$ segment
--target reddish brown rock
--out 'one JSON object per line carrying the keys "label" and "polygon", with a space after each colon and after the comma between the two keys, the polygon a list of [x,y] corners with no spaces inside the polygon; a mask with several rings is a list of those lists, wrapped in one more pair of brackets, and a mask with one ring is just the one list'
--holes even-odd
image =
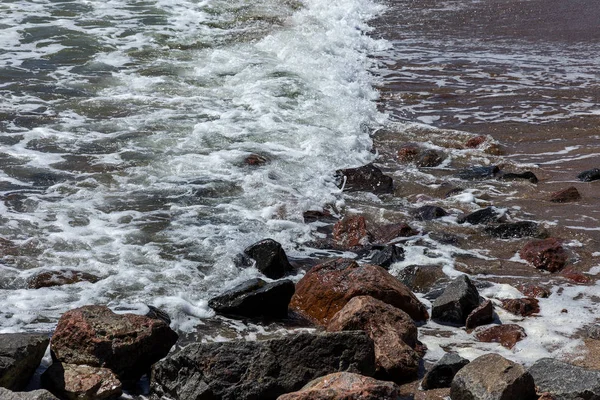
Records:
{"label": "reddish brown rock", "polygon": [[469,139],[465,144],[466,147],[469,148],[476,148],[486,141],[486,137],[484,136],[477,136]]}
{"label": "reddish brown rock", "polygon": [[582,284],[586,284],[591,282],[592,280],[589,276],[582,273],[573,269],[572,267],[567,267],[560,272],[560,275],[573,282]]}
{"label": "reddish brown rock", "polygon": [[97,276],[89,273],[73,270],[60,270],[58,271],[48,271],[37,274],[31,277],[28,281],[28,287],[32,289],[37,289],[45,287],[49,287],[67,285],[85,281],[94,283],[101,279]]}
{"label": "reddish brown rock", "polygon": [[122,384],[116,376],[110,369],[104,368],[92,367],[85,365],[63,364],[55,361],[42,375],[42,382],[45,387],[57,396],[71,400],[96,400],[109,399],[119,397],[122,393]]}
{"label": "reddish brown rock", "polygon": [[268,162],[268,158],[265,157],[257,154],[251,154],[245,158],[244,161],[247,164],[253,166],[260,166],[265,164]]}
{"label": "reddish brown rock", "polygon": [[549,289],[544,287],[533,284],[519,284],[516,288],[527,297],[538,298],[546,298],[550,296],[551,292]]}
{"label": "reddish brown rock", "polygon": [[51,339],[51,352],[53,359],[64,363],[109,368],[121,378],[126,379],[137,379],[149,370],[152,364],[165,356],[177,340],[178,336],[163,320],[150,318],[146,316],[130,314],[119,315],[112,312],[107,306],[85,306],[67,312],[63,314]]}
{"label": "reddish brown rock", "polygon": [[402,237],[408,237],[413,236],[418,234],[418,232],[405,223],[394,223],[377,227],[372,233],[374,243],[386,244],[397,238]]}
{"label": "reddish brown rock", "polygon": [[296,284],[296,291],[290,303],[290,308],[317,324],[327,325],[332,317],[340,310],[354,297],[365,295],[371,296],[406,312],[416,321],[426,320],[428,316],[426,308],[407,287],[391,275],[382,267],[371,265],[359,265],[353,260],[340,258],[314,267]]}
{"label": "reddish brown rock", "polygon": [[402,146],[398,151],[398,159],[402,162],[408,163],[414,161],[420,152],[420,149],[418,145],[414,143],[407,143]]}
{"label": "reddish brown rock", "polygon": [[369,296],[359,296],[351,299],[331,320],[327,327],[329,332],[361,330],[365,331],[374,342],[377,374],[383,378],[387,378],[397,382],[403,381],[411,377],[415,377],[418,371],[420,356],[413,350],[417,343],[417,329],[411,317],[403,311],[374,298]]}
{"label": "reddish brown rock", "polygon": [[345,372],[338,372],[318,378],[310,382],[299,391],[282,395],[277,398],[277,400],[389,400],[395,400],[399,395],[399,387],[395,384],[391,382],[380,381],[372,378],[353,373]]}
{"label": "reddish brown rock", "polygon": [[549,201],[559,203],[572,202],[577,201],[581,199],[581,196],[577,189],[573,186],[553,193],[552,194]]}
{"label": "reddish brown rock", "polygon": [[367,229],[365,218],[361,216],[353,216],[351,217],[346,217],[336,223],[333,229],[333,239],[336,245],[345,248],[352,248],[364,246],[370,242],[370,235]]}
{"label": "reddish brown rock", "polygon": [[488,299],[483,302],[471,312],[468,316],[466,320],[465,327],[468,329],[473,329],[476,327],[487,324],[493,322],[493,303]]}
{"label": "reddish brown rock", "polygon": [[519,341],[523,339],[527,336],[523,328],[515,324],[507,324],[503,325],[497,325],[477,332],[475,336],[480,342],[490,342],[499,343],[506,348],[511,349]]}
{"label": "reddish brown rock", "polygon": [[538,299],[532,298],[522,298],[518,299],[506,299],[502,300],[502,307],[508,311],[516,315],[525,316],[529,316],[540,312],[539,303]]}
{"label": "reddish brown rock", "polygon": [[553,272],[559,271],[566,265],[568,257],[566,251],[559,240],[555,238],[549,238],[543,240],[533,241],[526,244],[519,253],[521,258],[532,264],[535,267],[539,269],[544,269]]}

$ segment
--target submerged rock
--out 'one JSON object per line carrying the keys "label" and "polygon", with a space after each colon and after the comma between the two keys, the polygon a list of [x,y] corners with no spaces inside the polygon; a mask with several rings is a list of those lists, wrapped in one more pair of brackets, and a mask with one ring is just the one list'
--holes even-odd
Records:
{"label": "submerged rock", "polygon": [[281,245],[273,239],[265,239],[251,245],[244,250],[244,255],[255,261],[256,268],[269,278],[274,279],[278,279],[292,272],[293,268],[289,262],[286,254]]}
{"label": "submerged rock", "polygon": [[598,180],[600,179],[600,169],[596,168],[588,170],[587,170],[577,175],[577,178],[582,181],[587,182]]}
{"label": "submerged rock", "polygon": [[85,365],[64,364],[59,362],[55,362],[46,370],[42,376],[42,381],[43,385],[58,396],[71,400],[94,400],[113,399],[122,395],[122,384],[116,376],[110,369],[104,368],[92,367]]}
{"label": "submerged rock", "polygon": [[439,388],[450,388],[452,381],[457,372],[469,363],[469,361],[455,353],[445,353],[443,357],[426,373],[421,383],[421,387],[425,390],[429,390]]}
{"label": "submerged rock", "polygon": [[493,207],[486,207],[488,208],[481,209],[467,215],[462,216],[457,219],[458,224],[466,223],[465,222],[473,225],[493,223],[500,222],[503,217],[503,214]]}
{"label": "submerged rock", "polygon": [[366,219],[362,216],[353,216],[349,217],[346,217],[336,223],[333,229],[333,239],[335,244],[340,247],[346,249],[364,246],[370,242],[370,234],[366,226]]}
{"label": "submerged rock", "polygon": [[519,173],[506,173],[500,176],[499,179],[502,180],[506,181],[523,180],[527,180],[534,184],[538,183],[538,179],[535,174],[534,174],[530,171],[525,171],[527,172]]}
{"label": "submerged rock", "polygon": [[436,206],[427,205],[418,208],[412,213],[415,218],[422,221],[427,221],[443,217],[449,214],[445,210],[440,207]]}
{"label": "submerged rock", "polygon": [[476,166],[478,167],[473,167],[459,171],[456,175],[459,178],[465,180],[479,180],[492,178],[501,171],[498,166]]}
{"label": "submerged rock", "polygon": [[550,238],[542,240],[527,243],[519,252],[520,257],[533,265],[535,268],[547,270],[551,272],[555,272],[561,270],[566,265],[568,258],[567,253],[558,239],[554,238]]}
{"label": "submerged rock", "polygon": [[475,336],[480,342],[490,342],[499,343],[503,346],[509,349],[513,348],[515,344],[527,336],[524,330],[521,326],[514,324],[505,324],[503,325],[497,325],[477,332]]}
{"label": "submerged rock", "polygon": [[73,270],[60,270],[58,271],[48,271],[39,273],[31,277],[28,281],[28,287],[32,289],[37,289],[47,287],[59,286],[72,284],[84,281],[94,283],[100,280],[100,277],[89,273]]}
{"label": "submerged rock", "polygon": [[552,202],[559,203],[572,202],[580,200],[581,196],[578,190],[573,185],[571,187],[552,193],[550,200]]}
{"label": "submerged rock", "polygon": [[48,333],[11,333],[9,334],[0,334],[0,386],[12,390],[22,390],[27,384],[40,364],[50,341]]}
{"label": "submerged rock", "polygon": [[483,229],[485,233],[493,237],[504,239],[520,238],[527,237],[539,237],[543,235],[543,231],[538,224],[532,221],[517,221],[519,222],[507,223],[503,223],[492,226],[487,226]]}
{"label": "submerged rock", "polygon": [[543,392],[548,392],[558,400],[583,399],[600,399],[600,371],[586,369],[553,359],[548,358],[544,358],[537,361],[529,368],[529,372],[532,376],[538,389]]}
{"label": "submerged rock", "polygon": [[466,275],[461,275],[455,279],[447,286],[442,295],[435,299],[432,308],[432,319],[442,323],[449,323],[453,324],[464,325],[468,316],[480,303],[479,294],[475,286]]}
{"label": "submerged rock", "polygon": [[402,145],[397,154],[399,160],[406,163],[413,162],[421,151],[420,147],[414,143],[408,143],[403,145]]}
{"label": "submerged rock", "polygon": [[423,151],[418,154],[415,160],[415,164],[419,167],[435,167],[441,164],[444,159],[443,155],[439,152],[434,150],[429,149]]}
{"label": "submerged rock", "polygon": [[378,168],[372,164],[368,164],[362,167],[345,169],[336,171],[336,177],[338,181],[338,186],[345,191],[366,191],[380,194],[393,192],[393,179],[385,174]]}

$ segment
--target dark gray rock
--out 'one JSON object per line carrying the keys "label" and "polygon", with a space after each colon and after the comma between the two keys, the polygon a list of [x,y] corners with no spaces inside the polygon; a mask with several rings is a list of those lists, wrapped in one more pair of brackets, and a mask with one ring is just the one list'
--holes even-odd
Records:
{"label": "dark gray rock", "polygon": [[488,208],[481,209],[467,215],[458,218],[457,221],[460,224],[465,223],[465,222],[473,225],[482,224],[501,222],[503,215],[499,212],[493,207],[486,207]]}
{"label": "dark gray rock", "polygon": [[600,179],[600,169],[596,168],[593,169],[584,171],[577,176],[581,181],[588,182],[598,180]]}
{"label": "dark gray rock", "polygon": [[454,377],[459,370],[469,363],[469,361],[455,353],[446,353],[425,375],[420,386],[425,390],[440,388],[449,388]]}
{"label": "dark gray rock", "polygon": [[461,275],[450,283],[439,297],[433,302],[432,311],[432,319],[442,323],[446,323],[464,325],[469,314],[479,305],[480,301],[479,294],[476,287],[466,275]]}
{"label": "dark gray rock", "polygon": [[535,382],[541,392],[549,392],[558,400],[600,399],[600,371],[590,370],[572,365],[567,363],[549,358],[544,358],[539,360],[529,368],[529,372],[532,376]]}
{"label": "dark gray rock", "polygon": [[491,178],[501,171],[498,166],[476,166],[478,167],[473,167],[459,171],[456,175],[458,178],[466,180],[479,180]]}
{"label": "dark gray rock", "polygon": [[537,223],[530,221],[519,221],[512,223],[502,223],[497,225],[484,227],[484,232],[493,237],[504,239],[531,237],[539,237],[543,236],[543,232]]}
{"label": "dark gray rock", "polygon": [[60,400],[52,394],[46,390],[42,390],[42,389],[29,392],[14,392],[0,386],[0,399],[5,400]]}
{"label": "dark gray rock", "polygon": [[234,400],[232,399],[263,400],[275,399],[280,395],[298,390],[312,379],[335,372],[346,371],[371,376],[375,371],[374,345],[371,339],[363,332],[353,331],[322,334],[302,333],[278,339],[262,341],[244,341],[209,343],[194,343],[157,363],[153,368],[151,388],[156,400],[164,396],[176,400],[209,399]]}
{"label": "dark gray rock", "polygon": [[256,268],[269,278],[274,279],[278,279],[293,271],[293,268],[289,262],[285,253],[280,244],[272,239],[265,239],[251,245],[244,250],[244,254],[256,262]]}
{"label": "dark gray rock", "polygon": [[530,171],[525,171],[527,172],[519,173],[506,173],[500,176],[499,179],[502,180],[506,181],[523,180],[527,180],[534,184],[538,183],[538,178]]}
{"label": "dark gray rock", "polygon": [[448,215],[448,214],[445,210],[437,206],[427,205],[418,208],[412,212],[413,216],[418,220],[425,221],[436,219]]}
{"label": "dark gray rock", "polygon": [[40,364],[49,343],[49,335],[44,333],[16,333],[12,334],[0,334],[0,386],[12,390],[20,390],[24,388]]}
{"label": "dark gray rock", "polygon": [[388,245],[382,249],[375,252],[368,263],[378,265],[386,269],[389,269],[390,265],[396,262],[403,261],[404,259],[404,249],[395,245]]}
{"label": "dark gray rock", "polygon": [[414,163],[419,167],[435,167],[441,164],[444,158],[440,152],[434,150],[428,149],[430,150],[425,150],[419,153]]}
{"label": "dark gray rock", "polygon": [[346,191],[366,191],[376,193],[389,193],[393,192],[393,179],[385,174],[378,168],[372,164],[368,164],[357,168],[344,169],[336,171],[336,179],[339,187]]}
{"label": "dark gray rock", "polygon": [[268,283],[260,278],[256,278],[245,282],[218,296],[209,300],[208,305],[218,313],[223,314],[250,317],[286,317],[289,303],[295,291],[295,284],[290,280],[284,280]]}
{"label": "dark gray rock", "polygon": [[497,354],[487,354],[477,358],[457,372],[452,382],[450,396],[452,400],[533,400],[537,399],[533,377],[521,365],[510,361]]}
{"label": "dark gray rock", "polygon": [[166,323],[165,324],[169,325],[171,324],[171,320],[169,316],[165,311],[151,305],[146,305],[149,309],[149,311],[145,314],[148,318],[161,320]]}

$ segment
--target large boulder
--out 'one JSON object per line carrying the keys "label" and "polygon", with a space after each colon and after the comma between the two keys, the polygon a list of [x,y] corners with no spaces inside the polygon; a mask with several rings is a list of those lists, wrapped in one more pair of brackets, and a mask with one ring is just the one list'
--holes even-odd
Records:
{"label": "large boulder", "polygon": [[561,270],[566,264],[568,260],[568,256],[566,251],[559,240],[555,238],[549,238],[543,240],[533,241],[526,244],[519,252],[520,257],[531,264],[536,268],[554,272]]}
{"label": "large boulder", "polygon": [[58,396],[70,400],[98,400],[109,399],[119,397],[122,393],[122,384],[116,376],[110,369],[104,368],[92,367],[85,365],[64,364],[59,362],[55,362],[46,370],[42,376],[42,382],[45,387]]}
{"label": "large boulder", "polygon": [[375,372],[373,341],[363,332],[341,332],[324,334],[302,333],[281,338],[263,341],[243,341],[208,343],[194,343],[158,362],[153,368],[151,389],[159,397],[164,396],[175,400],[206,399],[232,400],[237,399],[257,399],[266,400],[275,399],[280,395],[298,390],[315,378],[332,373],[345,371],[371,375]]}
{"label": "large boulder", "polygon": [[251,245],[246,248],[241,256],[242,260],[242,264],[251,265],[248,258],[255,261],[255,267],[267,277],[273,279],[278,279],[287,274],[291,273],[293,269],[281,244],[272,239],[265,239]]}
{"label": "large boulder", "polygon": [[49,335],[44,333],[15,333],[11,334],[0,334],[0,386],[12,390],[20,390],[24,388],[40,364],[49,343]]}
{"label": "large boulder", "polygon": [[318,378],[310,382],[299,391],[282,395],[277,398],[277,400],[396,400],[400,392],[399,388],[395,383],[377,380],[370,377],[366,377],[358,374],[346,372],[339,372]]}
{"label": "large boulder", "polygon": [[60,400],[52,394],[46,390],[41,389],[28,392],[14,392],[0,386],[0,399],[5,400]]}
{"label": "large boulder", "polygon": [[51,342],[51,353],[54,360],[65,363],[108,368],[114,372],[122,379],[137,379],[149,370],[152,364],[167,355],[179,336],[162,320],[150,318],[146,316],[130,314],[116,314],[107,307],[94,305],[81,307],[67,312],[61,316]]}
{"label": "large boulder", "polygon": [[429,390],[439,388],[449,388],[453,379],[457,372],[469,363],[469,361],[455,353],[445,353],[443,357],[425,374],[421,383],[421,387],[425,390]]}
{"label": "large boulder", "polygon": [[339,188],[340,186],[345,191],[366,191],[380,194],[381,193],[391,193],[393,190],[393,179],[385,174],[378,168],[372,164],[368,164],[357,168],[344,169],[336,171],[336,176]]}
{"label": "large boulder", "polygon": [[404,381],[417,375],[420,357],[414,349],[417,343],[417,328],[410,316],[403,311],[370,296],[359,296],[353,298],[332,318],[327,327],[329,332],[361,330],[365,331],[374,342],[375,358],[377,369],[377,375],[398,382]]}
{"label": "large boulder", "polygon": [[522,365],[510,361],[497,354],[487,354],[477,358],[460,370],[455,376],[451,385],[451,400],[532,400],[537,399],[533,378]]}
{"label": "large boulder", "polygon": [[387,272],[384,268],[373,265],[359,265],[353,260],[341,258],[315,266],[297,283],[295,293],[290,304],[290,308],[317,324],[327,325],[332,317],[346,305],[353,297],[365,295],[373,297],[400,309],[406,312],[416,321],[422,321],[428,319],[428,313],[426,308],[407,287]]}
{"label": "large boulder", "polygon": [[255,278],[241,284],[210,300],[207,304],[218,313],[228,315],[250,317],[263,317],[282,318],[287,316],[289,303],[295,291],[295,284],[290,280],[282,280],[269,283],[259,278]]}
{"label": "large boulder", "polygon": [[446,288],[442,294],[433,302],[432,311],[432,319],[440,322],[460,325],[464,325],[468,316],[480,303],[479,294],[476,287],[466,275],[461,275],[453,280]]}
{"label": "large boulder", "polygon": [[549,392],[557,400],[596,399],[600,399],[600,371],[587,369],[575,366],[564,362],[549,358],[544,358],[537,361],[529,368],[529,372],[532,376],[536,385],[541,392]]}

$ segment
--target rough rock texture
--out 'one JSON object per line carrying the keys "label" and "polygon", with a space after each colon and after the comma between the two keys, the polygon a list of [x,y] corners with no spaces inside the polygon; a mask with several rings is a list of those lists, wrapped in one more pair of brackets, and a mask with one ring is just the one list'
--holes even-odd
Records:
{"label": "rough rock texture", "polygon": [[404,249],[398,246],[394,245],[388,245],[382,249],[375,252],[372,256],[370,260],[370,264],[381,266],[387,270],[393,263],[405,260],[404,259]]}
{"label": "rough rock texture", "polygon": [[440,266],[430,265],[425,265],[421,266],[417,265],[409,265],[401,270],[398,274],[398,279],[413,291],[421,293],[429,291],[437,282],[447,278]]}
{"label": "rough rock texture", "polygon": [[552,194],[549,201],[559,203],[572,202],[580,200],[581,196],[577,189],[573,186],[553,193]]}
{"label": "rough rock texture", "polygon": [[369,375],[375,373],[373,341],[363,332],[339,332],[323,334],[302,333],[278,339],[262,341],[243,341],[208,343],[194,343],[158,362],[153,368],[151,388],[158,398],[165,396],[176,400],[207,399],[233,400],[238,399],[259,399],[264,400],[275,399],[280,395],[298,390],[313,379],[330,373],[346,371]]}
{"label": "rough rock texture", "polygon": [[282,280],[269,283],[259,278],[254,278],[239,285],[227,291],[221,295],[209,300],[208,305],[218,313],[229,315],[251,317],[286,317],[288,312],[288,306],[295,290],[295,284],[290,280]]}
{"label": "rough rock texture", "polygon": [[47,287],[58,286],[72,284],[84,281],[94,283],[101,279],[98,276],[84,272],[72,270],[61,270],[57,271],[50,271],[38,273],[30,278],[27,283],[29,288],[36,289]]}
{"label": "rough rock texture", "polygon": [[271,239],[265,239],[251,245],[244,250],[244,255],[252,259],[256,262],[255,267],[266,276],[272,279],[278,279],[293,271],[293,269],[284,251],[279,243]]}
{"label": "rough rock texture", "polygon": [[423,151],[419,153],[415,160],[415,164],[419,167],[435,167],[441,164],[444,158],[440,152],[433,150],[429,149]]}
{"label": "rough rock texture", "polygon": [[370,235],[366,225],[366,219],[362,216],[353,216],[351,217],[346,217],[336,223],[333,229],[333,240],[336,245],[343,248],[353,248],[363,246],[369,243],[370,239]]}
{"label": "rough rock texture", "polygon": [[399,237],[408,237],[413,236],[418,234],[418,232],[405,223],[395,223],[393,224],[389,224],[377,227],[372,233],[373,237],[373,241],[379,243],[386,244],[395,239]]}
{"label": "rough rock texture", "polygon": [[444,323],[444,322],[454,324],[464,325],[468,316],[480,303],[479,294],[475,286],[466,275],[461,275],[450,283],[439,297],[433,302],[432,311],[432,319]]}
{"label": "rough rock texture", "polygon": [[467,140],[466,144],[465,142],[465,147],[470,148],[476,148],[487,140],[486,136],[480,136],[482,135],[474,137],[473,137]]}
{"label": "rough rock texture", "polygon": [[49,335],[44,333],[16,333],[12,334],[0,334],[0,386],[12,390],[20,390],[24,388],[40,364],[49,343]]}
{"label": "rough rock texture", "polygon": [[399,394],[399,389],[397,385],[391,382],[380,381],[375,379],[357,374],[346,372],[339,372],[315,379],[307,384],[299,391],[282,395],[276,400],[396,400]]}
{"label": "rough rock texture", "polygon": [[600,371],[590,370],[572,365],[567,363],[549,358],[544,358],[537,361],[529,368],[529,372],[532,376],[535,382],[541,392],[548,392],[555,398],[559,400],[600,399]]}
{"label": "rough rock texture", "polygon": [[373,265],[358,265],[355,261],[343,258],[321,264],[314,267],[297,283],[295,293],[290,304],[291,308],[315,323],[324,325],[354,297],[364,295],[371,296],[406,312],[416,321],[426,320],[428,316],[426,308],[407,287],[387,272],[384,268]]}
{"label": "rough rock texture", "polygon": [[492,177],[496,174],[500,172],[500,169],[496,166],[479,166],[477,167],[472,167],[458,172],[456,175],[458,178],[466,180],[478,180],[487,179]]}
{"label": "rough rock texture", "polygon": [[261,166],[267,163],[270,160],[266,157],[258,154],[250,154],[244,159],[244,163],[251,166]]}
{"label": "rough rock texture", "polygon": [[86,365],[82,365],[66,364],[55,362],[46,370],[42,376],[42,382],[45,387],[61,398],[65,398],[71,400],[98,400],[116,398],[122,394],[122,384],[111,370],[106,368],[91,367]]}
{"label": "rough rock texture", "polygon": [[487,324],[493,322],[494,309],[493,304],[490,300],[485,300],[469,314],[466,320],[465,325],[466,329],[473,329],[476,327]]}
{"label": "rough rock texture", "polygon": [[540,312],[539,304],[539,300],[532,298],[521,298],[519,299],[506,299],[502,300],[502,307],[508,311],[514,314],[524,316],[529,316],[536,313]]}
{"label": "rough rock texture", "polygon": [[528,171],[521,173],[506,173],[499,177],[499,179],[506,181],[523,180],[529,180],[530,182],[535,184],[538,183],[538,178],[532,172]]}
{"label": "rough rock texture", "polygon": [[436,219],[448,215],[448,213],[443,209],[441,207],[429,205],[424,206],[420,207],[413,211],[413,215],[417,220],[426,221]]}
{"label": "rough rock texture", "polygon": [[539,237],[543,235],[542,230],[537,223],[530,221],[518,221],[520,222],[508,223],[504,223],[493,226],[488,226],[484,228],[484,232],[490,236],[503,239],[507,239],[529,237]]}
{"label": "rough rock texture", "polygon": [[502,215],[493,207],[486,207],[488,208],[481,209],[467,215],[462,216],[457,219],[458,224],[466,223],[465,222],[473,225],[493,223],[500,222]]}
{"label": "rough rock texture", "polygon": [[517,289],[527,297],[536,298],[546,298],[550,296],[551,290],[545,287],[529,283],[524,283],[526,284],[521,284],[516,286]]}
{"label": "rough rock texture", "polygon": [[550,238],[542,240],[529,242],[519,252],[521,258],[532,264],[535,267],[539,269],[544,269],[553,272],[559,271],[566,265],[568,258],[566,250],[563,247],[558,239],[554,238]]}
{"label": "rough rock texture", "polygon": [[600,169],[596,168],[593,169],[584,171],[581,173],[577,175],[577,178],[581,180],[581,181],[588,182],[600,179]]}
{"label": "rough rock texture", "polygon": [[29,392],[14,392],[0,386],[0,399],[5,400],[60,400],[49,392],[41,389]]}
{"label": "rough rock texture", "polygon": [[469,361],[455,353],[446,353],[425,375],[421,383],[421,387],[425,390],[440,388],[449,388],[453,379],[457,372],[469,363]]}
{"label": "rough rock texture", "polygon": [[85,306],[67,312],[61,316],[51,341],[51,351],[53,359],[66,363],[109,368],[121,378],[126,379],[136,379],[148,371],[152,364],[165,356],[177,340],[178,336],[164,321],[143,316],[130,314],[117,315],[105,306]]}
{"label": "rough rock texture", "polygon": [[460,370],[455,376],[451,385],[451,400],[532,400],[537,399],[533,378],[522,365],[510,361],[497,354],[487,354],[477,358]]}
{"label": "rough rock texture", "polygon": [[343,188],[344,191],[367,191],[375,193],[391,193],[393,190],[393,179],[385,174],[378,168],[372,164],[368,164],[362,167],[339,170],[335,172],[338,180],[338,186]]}
{"label": "rough rock texture", "polygon": [[411,317],[403,311],[374,298],[369,296],[359,296],[353,298],[332,318],[327,327],[329,332],[361,330],[365,331],[374,342],[375,356],[377,371],[377,376],[388,378],[398,382],[417,375],[420,357],[414,350],[417,343],[417,329]]}
{"label": "rough rock texture", "polygon": [[503,325],[497,325],[477,332],[475,336],[480,342],[490,342],[499,343],[506,348],[511,349],[519,341],[523,339],[527,336],[524,330],[521,326],[514,324],[505,324]]}
{"label": "rough rock texture", "polygon": [[398,154],[398,159],[402,162],[408,163],[409,162],[413,162],[421,151],[420,147],[414,143],[407,143],[402,145],[398,151],[397,156]]}

